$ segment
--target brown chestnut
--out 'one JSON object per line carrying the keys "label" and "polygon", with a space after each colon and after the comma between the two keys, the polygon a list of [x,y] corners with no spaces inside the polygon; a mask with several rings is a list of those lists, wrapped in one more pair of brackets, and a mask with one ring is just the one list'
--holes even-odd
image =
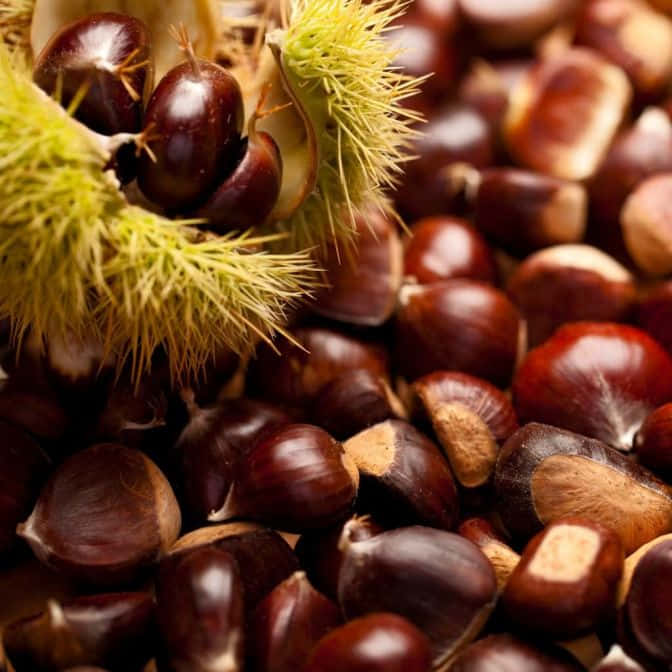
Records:
{"label": "brown chestnut", "polygon": [[425,285],[407,285],[400,291],[400,303],[396,320],[396,358],[401,374],[413,380],[438,370],[454,370],[481,377],[503,388],[509,384],[518,356],[524,331],[518,311],[503,292],[483,283],[459,279]]}
{"label": "brown chestnut", "polygon": [[429,284],[436,281],[458,278],[466,278],[496,284],[497,274],[494,258],[486,242],[475,229],[464,220],[455,217],[437,216],[420,219],[411,227],[410,236],[405,246],[404,259],[404,274],[419,284]]}
{"label": "brown chestnut", "polygon": [[521,422],[535,421],[557,426],[599,439],[612,446],[625,451],[631,450],[634,436],[649,413],[662,404],[672,400],[672,359],[657,343],[641,330],[621,324],[581,322],[560,327],[544,344],[530,351],[517,371],[512,387],[514,406]]}
{"label": "brown chestnut", "polygon": [[599,53],[583,48],[573,48],[536,63],[513,90],[504,124],[505,139],[510,152],[521,165],[562,179],[581,180],[591,177],[604,157],[629,105],[631,94],[631,87],[623,71],[605,60]]}
{"label": "brown chestnut", "polygon": [[358,502],[359,509],[372,513],[375,519],[396,527],[415,523],[442,529],[452,529],[457,522],[459,510],[458,493],[448,464],[436,445],[410,424],[399,420],[389,420],[364,430],[344,443],[344,449],[359,469],[361,480]]}
{"label": "brown chestnut", "polygon": [[180,510],[170,485],[156,465],[142,453],[117,444],[99,444],[74,455],[61,465],[46,483],[29,518],[17,526],[17,533],[29,543],[38,559],[78,581],[98,585],[114,585],[131,582],[157,561],[178,537],[181,524]]}
{"label": "brown chestnut", "polygon": [[348,252],[333,246],[329,247],[325,258],[321,263],[325,273],[324,281],[327,288],[318,293],[311,307],[313,311],[328,318],[351,324],[367,326],[378,326],[386,322],[394,310],[403,272],[402,248],[396,224],[381,213],[372,210],[359,215],[356,220],[357,228],[356,251]]}
{"label": "brown chestnut", "polygon": [[529,346],[534,347],[543,342],[562,324],[584,320],[622,322],[627,320],[634,308],[636,297],[635,281],[631,273],[614,259],[596,248],[586,245],[559,245],[540,251],[525,259],[508,280],[507,292],[520,309],[527,322]]}
{"label": "brown chestnut", "polygon": [[139,672],[152,656],[155,644],[153,635],[154,613],[154,601],[148,593],[112,593],[78,598],[60,604],[54,600],[48,601],[45,611],[37,615],[14,622],[5,627],[3,634],[4,648],[16,672],[58,672],[64,668],[82,665],[103,666],[113,672]]}
{"label": "brown chestnut", "polygon": [[167,663],[167,669],[195,672],[241,671],[243,662],[243,588],[236,560],[228,553],[213,547],[203,547],[165,557],[161,562],[156,580],[157,618],[162,644],[159,654],[159,661]]}
{"label": "brown chestnut", "polygon": [[502,605],[510,621],[525,631],[563,639],[568,639],[591,631],[612,615],[618,582],[622,574],[624,555],[620,539],[612,530],[587,518],[573,516],[555,520],[527,544],[520,561],[510,576],[502,595]]}
{"label": "brown chestnut", "polygon": [[637,317],[638,325],[648,333],[666,349],[668,353],[672,354],[672,281],[666,281],[656,285],[644,296],[640,299]]}
{"label": "brown chestnut", "polygon": [[468,488],[480,487],[488,482],[493,472],[499,447],[518,427],[516,416],[510,401],[501,391],[488,382],[467,374],[439,371],[416,380],[411,387],[415,400],[414,414],[418,417],[428,417],[441,446],[448,457],[454,474],[461,485]]}
{"label": "brown chestnut", "polygon": [[276,587],[256,608],[250,630],[250,640],[254,645],[249,652],[251,672],[295,672],[303,669],[310,653],[320,639],[342,623],[340,611],[336,605],[313,588],[303,572],[297,572]]}
{"label": "brown chestnut", "polygon": [[496,578],[491,564],[476,545],[460,536],[446,531],[417,526],[388,531],[363,541],[351,541],[347,523],[341,541],[344,557],[339,577],[339,601],[347,619],[371,612],[388,611],[404,616],[430,638],[434,667],[444,665],[449,658],[476,637],[487,620],[494,606],[497,594]]}
{"label": "brown chestnut", "polygon": [[305,667],[303,672],[429,672],[431,668],[431,660],[429,643],[425,635],[408,621],[393,613],[374,613],[351,621],[322,638],[315,647]]}
{"label": "brown chestnut", "polygon": [[649,550],[662,543],[672,540],[672,533],[668,533],[660,536],[640,546],[633,552],[625,558],[623,574],[619,587],[617,599],[617,605],[620,607],[625,603],[634,572],[639,562]]}
{"label": "brown chestnut", "polygon": [[672,473],[672,403],[668,403],[653,411],[646,419],[635,436],[634,446],[640,463],[656,472],[667,475]]}
{"label": "brown chestnut", "polygon": [[593,672],[645,672],[643,668],[634,660],[628,656],[618,644],[614,644],[611,648],[607,656],[604,657],[594,669]]}
{"label": "brown chestnut", "polygon": [[569,515],[582,515],[611,529],[619,535],[625,552],[631,553],[643,544],[662,534],[672,531],[672,490],[647,470],[602,442],[550,426],[530,423],[513,434],[503,446],[498,458],[494,481],[497,498],[497,508],[508,531],[521,539],[528,539],[549,523]]}

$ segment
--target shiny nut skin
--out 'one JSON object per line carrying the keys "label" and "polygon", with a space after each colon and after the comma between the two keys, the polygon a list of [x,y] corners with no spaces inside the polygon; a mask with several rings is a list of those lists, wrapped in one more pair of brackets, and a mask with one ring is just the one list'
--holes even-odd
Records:
{"label": "shiny nut skin", "polygon": [[472,226],[465,220],[453,217],[437,216],[420,219],[412,225],[404,252],[404,275],[411,277],[419,284],[429,284],[436,281],[447,280],[455,278],[467,278],[495,284],[497,277],[497,272],[493,256],[486,242]]}
{"label": "shiny nut skin", "polygon": [[296,572],[273,590],[256,608],[250,630],[250,642],[255,642],[249,654],[252,661],[250,668],[251,672],[294,672],[303,668],[310,653],[320,639],[342,623],[342,616],[337,605],[314,589],[303,572]]}
{"label": "shiny nut skin", "polygon": [[499,386],[505,387],[509,384],[518,355],[522,330],[518,310],[502,292],[484,283],[459,279],[424,285],[408,285],[401,289],[399,307],[396,318],[396,358],[401,374],[412,380],[438,370],[459,371],[483,378]]}
{"label": "shiny nut skin", "polygon": [[534,347],[549,338],[556,329],[565,323],[585,320],[598,321],[625,322],[634,311],[636,296],[635,280],[631,273],[614,259],[594,247],[586,245],[562,245],[548,248],[531,255],[520,264],[507,283],[507,291],[526,319],[529,346]]}
{"label": "shiny nut skin", "polygon": [[587,518],[575,516],[558,519],[551,523],[528,543],[517,566],[510,576],[502,595],[502,605],[509,619],[524,631],[537,633],[562,639],[569,639],[591,631],[612,614],[618,582],[622,574],[624,555],[620,539],[615,532]]}
{"label": "shiny nut skin", "polygon": [[339,601],[347,619],[377,611],[391,611],[408,619],[429,637],[431,644],[433,665],[440,666],[456,652],[476,637],[492,611],[497,589],[494,571],[489,561],[473,543],[453,533],[420,526],[408,527],[384,532],[364,541],[351,541],[347,524],[341,540],[344,556],[339,578]]}
{"label": "shiny nut skin", "polygon": [[648,416],[640,428],[635,438],[634,446],[639,462],[657,473],[668,475],[672,472],[672,404],[665,404],[654,411]]}
{"label": "shiny nut skin", "polygon": [[624,451],[631,450],[634,436],[648,414],[657,407],[672,399],[672,358],[643,331],[626,325],[611,323],[580,322],[562,326],[545,343],[529,352],[517,372],[512,387],[514,407],[521,422],[540,422],[571,430],[600,440]]}
{"label": "shiny nut skin", "polygon": [[527,540],[550,523],[565,516],[582,515],[616,532],[621,539],[625,553],[631,553],[644,544],[672,530],[672,490],[651,473],[621,453],[599,441],[548,425],[529,423],[512,435],[500,450],[494,480],[498,511],[508,531],[519,539]]}
{"label": "shiny nut skin", "polygon": [[408,621],[394,614],[381,612],[371,614],[353,620],[322,638],[313,651],[304,669],[305,672],[429,672],[431,665],[430,647],[425,635]]}
{"label": "shiny nut skin", "polygon": [[672,281],[663,281],[655,286],[640,299],[637,314],[637,324],[648,333],[666,349],[668,353],[672,354]]}

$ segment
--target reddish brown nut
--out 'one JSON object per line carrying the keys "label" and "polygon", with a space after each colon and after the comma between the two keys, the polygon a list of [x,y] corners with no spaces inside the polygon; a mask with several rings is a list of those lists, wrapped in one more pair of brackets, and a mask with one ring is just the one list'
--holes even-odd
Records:
{"label": "reddish brown nut", "polygon": [[650,0],[649,4],[662,11],[668,14],[672,14],[672,0]]}
{"label": "reddish brown nut", "polygon": [[179,555],[192,549],[213,546],[232,555],[237,562],[243,586],[245,610],[248,617],[259,602],[275,587],[299,568],[297,559],[288,543],[276,532],[252,523],[230,523],[198,529],[181,537],[170,550],[170,555]]}
{"label": "reddish brown nut", "polygon": [[366,369],[381,377],[388,377],[388,362],[386,353],[383,348],[363,342],[335,331],[319,328],[298,328],[291,333],[298,346],[285,339],[277,343],[278,353],[265,343],[259,347],[256,358],[251,361],[249,380],[251,391],[259,397],[273,401],[279,400],[291,407],[301,407],[311,403],[324,385],[342,373],[354,369]]}
{"label": "reddish brown nut", "polygon": [[651,413],[646,419],[635,436],[634,446],[640,463],[658,473],[667,475],[672,473],[672,404],[665,404]]}
{"label": "reddish brown nut", "polygon": [[242,671],[243,659],[243,588],[237,563],[230,554],[213,547],[202,547],[180,554],[166,557],[161,562],[156,580],[157,618],[162,644],[158,652],[159,660],[170,669],[194,672],[215,672],[219,670]]}
{"label": "reddish brown nut", "polygon": [[666,281],[657,285],[646,295],[640,301],[637,319],[639,326],[652,336],[656,340],[672,355],[672,281]]}
{"label": "reddish brown nut", "polygon": [[[295,550],[300,563],[312,584],[331,599],[338,601],[338,580],[343,557],[343,553],[338,546],[343,530],[344,525],[339,525],[334,527],[302,534],[297,543]],[[352,518],[348,523],[350,538],[354,541],[360,541],[368,539],[382,532],[382,528],[368,516]]]}
{"label": "reddish brown nut", "polygon": [[303,424],[295,424],[281,427],[264,436],[238,463],[236,477],[223,506],[208,517],[210,521],[219,522],[238,517],[248,517],[289,532],[295,532],[327,526],[346,518],[351,511],[359,484],[357,467],[343,449],[342,445],[319,427]]}
{"label": "reddish brown nut", "polygon": [[0,382],[0,418],[12,424],[21,428],[42,442],[57,441],[64,437],[69,426],[69,419],[65,410],[56,395],[33,385],[27,386],[20,381],[15,382],[14,378]]}
{"label": "reddish brown nut", "polygon": [[136,578],[157,561],[178,537],[181,524],[180,510],[170,485],[156,465],[142,453],[116,444],[99,444],[76,454],[61,465],[46,483],[29,518],[17,526],[17,533],[29,543],[38,559],[78,581],[99,585],[111,585],[127,583]]}
{"label": "reddish brown nut", "polygon": [[669,220],[669,202],[672,197],[672,172],[651,177],[639,184],[626,200],[621,212],[621,225],[626,246],[629,253],[639,269],[650,275],[660,276],[672,272],[672,227]]}
{"label": "reddish brown nut", "polygon": [[580,242],[585,234],[588,201],[585,188],[579,184],[537,173],[513,168],[490,168],[482,172],[474,199],[474,222],[477,228],[496,243],[514,254],[523,254],[552,245]]}
{"label": "reddish brown nut", "polygon": [[452,280],[423,286],[409,285],[402,288],[396,322],[396,358],[401,374],[412,380],[438,370],[454,370],[480,377],[502,387],[508,386],[521,348],[521,340],[524,336],[524,327],[517,310],[504,293],[488,285],[470,280]]}
{"label": "reddish brown nut", "polygon": [[429,284],[436,281],[458,278],[466,278],[496,284],[497,274],[494,258],[487,244],[480,234],[463,219],[437,216],[419,220],[413,225],[405,248],[404,261],[404,274],[411,277],[419,284]]}
{"label": "reddish brown nut", "polygon": [[428,672],[431,668],[431,660],[429,644],[425,635],[408,621],[392,613],[381,613],[372,614],[353,620],[322,638],[313,651],[303,671],[308,672]]}
{"label": "reddish brown nut", "polygon": [[457,658],[450,668],[450,672],[491,672],[509,670],[517,672],[578,672],[581,668],[571,660],[562,650],[546,646],[540,648],[508,634],[491,635],[469,645]]}
{"label": "reddish brown nut", "polygon": [[4,649],[16,672],[59,672],[65,668],[83,665],[101,665],[113,672],[139,671],[152,656],[155,646],[153,633],[154,605],[152,597],[147,593],[113,593],[77,598],[61,604],[54,600],[48,601],[45,611],[37,615],[14,622],[5,628],[3,634]]}
{"label": "reddish brown nut", "polygon": [[584,4],[577,21],[576,42],[595,49],[626,72],[638,96],[643,100],[650,100],[664,93],[672,76],[672,22],[666,16],[654,11],[640,0],[591,0]]}
{"label": "reddish brown nut", "polygon": [[620,539],[612,530],[587,518],[575,516],[555,520],[529,542],[524,551],[520,562],[513,571],[502,594],[502,605],[509,619],[525,631],[553,637],[567,639],[584,634],[601,624],[612,613],[618,582],[622,574],[624,555]]}
{"label": "reddish brown nut", "polygon": [[408,619],[429,637],[432,647],[433,665],[439,667],[476,637],[491,613],[497,596],[496,578],[490,562],[473,543],[453,533],[419,526],[403,528],[382,533],[364,541],[351,541],[347,523],[341,541],[344,557],[339,578],[339,601],[347,619],[377,611],[391,611]]}
{"label": "reddish brown nut", "polygon": [[310,653],[320,639],[342,623],[340,611],[336,605],[313,588],[303,572],[296,572],[273,590],[256,608],[249,633],[249,641],[255,643],[250,648],[251,672],[295,672],[303,669]]}
{"label": "reddish brown nut", "polygon": [[422,377],[413,383],[412,391],[415,396],[415,416],[421,418],[428,417],[440,444],[447,456],[458,482],[464,487],[470,488],[482,486],[489,481],[493,471],[499,447],[518,427],[514,410],[508,398],[498,389],[486,381],[464,374],[445,371],[440,371]]}
{"label": "reddish brown nut", "polygon": [[319,293],[311,307],[317,313],[328,318],[351,324],[367,326],[378,326],[384,323],[393,313],[402,279],[403,265],[403,252],[396,224],[379,212],[373,211],[357,217],[357,247],[350,257],[341,249],[331,247],[321,265],[325,270],[326,289]]}
{"label": "reddish brown nut", "polygon": [[389,420],[364,430],[344,443],[344,449],[359,469],[361,480],[358,502],[360,509],[371,513],[378,520],[396,527],[416,523],[442,529],[452,529],[457,523],[459,511],[458,493],[448,464],[436,445],[411,425],[399,420]]}
{"label": "reddish brown nut", "polygon": [[594,669],[594,672],[645,672],[643,668],[634,660],[627,655],[619,645],[614,644],[611,648],[607,656],[602,659]]}
{"label": "reddish brown nut", "polygon": [[657,407],[672,399],[672,358],[642,330],[620,324],[581,322],[560,327],[549,340],[529,353],[518,370],[512,387],[514,406],[521,422],[540,422],[571,430],[600,440],[622,450],[631,451],[634,436],[649,413]]}
{"label": "reddish brown nut", "polygon": [[660,544],[668,541],[672,541],[672,533],[668,533],[660,536],[642,545],[625,558],[624,569],[619,588],[617,599],[617,605],[620,607],[625,603],[635,569],[640,561],[651,549]]}
{"label": "reddish brown nut", "polygon": [[513,91],[504,124],[505,136],[510,152],[519,163],[529,168],[561,178],[581,181],[592,176],[603,158],[622,120],[631,98],[631,87],[624,73],[596,52],[581,48],[573,48],[540,62],[530,70]]}
{"label": "reddish brown nut", "polygon": [[647,470],[602,442],[550,426],[530,423],[516,432],[503,446],[498,459],[494,481],[497,497],[498,510],[508,530],[520,539],[528,539],[549,523],[569,515],[583,515],[619,534],[625,553],[631,553],[640,546],[662,534],[672,531],[672,490]]}
{"label": "reddish brown nut", "polygon": [[506,585],[511,574],[520,561],[520,556],[502,540],[489,522],[483,518],[471,518],[464,521],[458,529],[458,533],[478,546],[491,563],[496,575],[498,591],[500,594]]}
{"label": "reddish brown nut", "polygon": [[327,431],[336,438],[341,440],[351,437],[365,428],[391,418],[406,418],[406,411],[402,403],[391,389],[386,379],[372,374],[370,371],[353,369],[340,375],[325,385],[315,399],[311,417],[314,423]]}
{"label": "reddish brown nut", "polygon": [[562,245],[546,249],[529,256],[514,272],[507,283],[507,291],[521,311],[527,322],[529,346],[535,347],[550,337],[557,328],[566,323],[584,320],[622,322],[627,320],[634,309],[636,297],[635,281],[631,273],[614,259],[596,248],[586,245]]}

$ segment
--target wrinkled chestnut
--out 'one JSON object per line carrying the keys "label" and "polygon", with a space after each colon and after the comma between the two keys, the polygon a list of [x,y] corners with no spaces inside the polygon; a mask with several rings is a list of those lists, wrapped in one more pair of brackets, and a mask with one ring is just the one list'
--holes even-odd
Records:
{"label": "wrinkled chestnut", "polygon": [[396,318],[396,358],[401,373],[412,380],[438,370],[455,370],[483,378],[503,387],[509,384],[518,355],[521,336],[524,332],[517,309],[503,293],[489,285],[469,280],[452,280],[423,286],[407,285],[401,289],[400,304]]}
{"label": "wrinkled chestnut", "polygon": [[497,497],[497,508],[507,529],[519,538],[528,539],[549,523],[568,515],[582,515],[611,529],[620,536],[625,553],[631,553],[643,544],[662,534],[672,531],[672,490],[647,470],[602,442],[550,426],[530,423],[513,434],[502,448],[497,463],[494,481]]}
{"label": "wrinkled chestnut", "polygon": [[65,668],[82,665],[103,666],[113,672],[139,672],[152,656],[155,642],[153,634],[154,612],[154,603],[149,593],[112,593],[79,598],[60,604],[53,600],[49,600],[45,612],[13,623],[4,628],[3,643],[6,652],[16,672],[59,672]]}
{"label": "wrinkled chestnut", "polygon": [[178,537],[181,524],[180,510],[170,485],[156,465],[140,452],[114,444],[99,444],[76,454],[61,465],[46,483],[29,518],[17,527],[17,533],[29,543],[38,559],[78,581],[98,585],[115,585],[133,581],[159,559]]}
{"label": "wrinkled chestnut", "polygon": [[313,651],[305,667],[305,672],[429,672],[431,665],[430,647],[426,636],[408,621],[392,613],[374,613],[351,621],[322,638]]}
{"label": "wrinkled chestnut", "polygon": [[256,608],[250,630],[250,642],[255,642],[249,654],[251,662],[250,671],[255,672],[295,672],[303,669],[310,653],[321,638],[342,623],[340,611],[336,605],[313,588],[303,572],[296,572],[273,590]]}
{"label": "wrinkled chestnut", "polygon": [[419,220],[411,227],[410,236],[405,246],[404,259],[404,274],[419,284],[429,284],[436,281],[458,278],[467,278],[495,284],[497,277],[497,272],[493,256],[484,239],[464,220],[458,218],[437,216]]}
{"label": "wrinkled chestnut", "polygon": [[341,541],[344,556],[339,578],[339,601],[347,619],[377,611],[390,611],[408,619],[429,637],[432,648],[433,665],[439,666],[478,635],[494,606],[497,592],[496,578],[490,562],[473,543],[453,533],[419,526],[402,528],[382,533],[364,541],[352,541],[346,524]]}
{"label": "wrinkled chestnut", "polygon": [[595,248],[587,245],[561,245],[542,250],[528,257],[514,272],[507,283],[507,291],[521,311],[527,322],[529,346],[535,347],[551,336],[555,329],[566,323],[585,320],[623,322],[628,319],[634,308],[636,297],[635,281],[631,273],[614,259]]}
{"label": "wrinkled chestnut", "polygon": [[521,422],[535,421],[557,426],[599,439],[621,450],[630,451],[635,434],[649,413],[672,398],[672,358],[642,330],[619,324],[582,322],[563,326],[546,342],[529,353],[516,373],[512,388],[514,405]]}
{"label": "wrinkled chestnut", "polygon": [[231,554],[213,547],[202,547],[180,554],[168,556],[161,561],[156,581],[157,619],[162,642],[159,658],[171,670],[188,670],[192,672],[217,672],[222,669],[236,672],[242,669],[243,655],[243,589],[236,560]]}
{"label": "wrinkled chestnut", "polygon": [[516,416],[510,401],[502,392],[488,382],[466,374],[442,371],[425,376],[413,382],[412,391],[415,396],[415,416],[428,417],[441,446],[449,459],[454,474],[461,485],[468,488],[478,487],[487,483],[492,475],[500,443],[506,440],[518,427]]}
{"label": "wrinkled chestnut", "polygon": [[360,510],[372,513],[375,519],[396,527],[415,523],[443,529],[452,529],[457,522],[459,509],[458,493],[449,466],[436,445],[411,425],[399,420],[389,420],[364,430],[344,443],[344,449],[359,469],[361,480],[358,502]]}

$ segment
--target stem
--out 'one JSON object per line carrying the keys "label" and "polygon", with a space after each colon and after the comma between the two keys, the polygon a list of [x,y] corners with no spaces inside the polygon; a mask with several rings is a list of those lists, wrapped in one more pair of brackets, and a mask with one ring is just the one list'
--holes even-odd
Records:
{"label": "stem", "polygon": [[179,48],[185,55],[192,68],[192,72],[195,79],[200,80],[202,79],[202,74],[200,65],[194,51],[192,43],[189,36],[188,31],[184,23],[180,22],[177,28],[175,26],[171,25],[169,29],[171,35],[177,43]]}

